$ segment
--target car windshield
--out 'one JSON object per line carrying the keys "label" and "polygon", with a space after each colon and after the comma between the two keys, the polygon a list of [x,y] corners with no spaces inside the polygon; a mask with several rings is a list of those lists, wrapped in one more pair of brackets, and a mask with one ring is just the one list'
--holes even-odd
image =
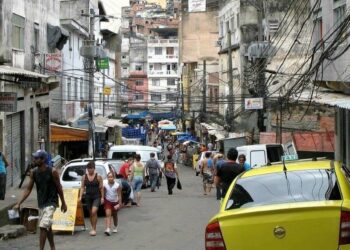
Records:
{"label": "car windshield", "polygon": [[226,205],[226,210],[275,204],[331,200],[341,200],[341,195],[337,183],[335,174],[333,170],[318,169],[320,170],[305,170],[281,172],[262,175],[238,179],[231,193],[228,201]]}
{"label": "car windshield", "polygon": [[[85,173],[86,171],[86,165],[77,165],[73,166],[68,166],[65,170],[63,174],[62,179],[64,181],[80,181]],[[101,165],[96,165],[96,167],[95,169],[99,176],[100,175],[103,178],[101,179],[106,179],[107,175],[105,168]]]}

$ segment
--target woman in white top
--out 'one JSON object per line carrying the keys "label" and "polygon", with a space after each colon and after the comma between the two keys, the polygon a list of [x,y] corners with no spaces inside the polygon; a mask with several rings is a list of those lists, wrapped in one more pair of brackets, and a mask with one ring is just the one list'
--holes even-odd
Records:
{"label": "woman in white top", "polygon": [[117,233],[118,219],[117,212],[122,206],[122,189],[121,185],[117,182],[116,183],[115,178],[113,172],[109,172],[107,176],[109,182],[104,184],[105,194],[104,205],[106,217],[105,221],[106,227],[105,234],[109,236],[111,235],[112,215],[113,217],[114,226],[113,233]]}

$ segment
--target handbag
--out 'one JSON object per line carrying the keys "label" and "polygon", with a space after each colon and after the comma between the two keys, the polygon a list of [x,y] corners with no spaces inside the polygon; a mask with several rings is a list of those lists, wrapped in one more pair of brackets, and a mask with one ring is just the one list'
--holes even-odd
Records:
{"label": "handbag", "polygon": [[182,190],[182,186],[180,181],[177,177],[177,189]]}

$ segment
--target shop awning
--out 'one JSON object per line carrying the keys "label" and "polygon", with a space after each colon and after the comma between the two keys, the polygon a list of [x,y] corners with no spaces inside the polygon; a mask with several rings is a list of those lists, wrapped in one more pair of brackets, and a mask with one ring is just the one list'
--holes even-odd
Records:
{"label": "shop awning", "polygon": [[104,125],[107,127],[113,128],[114,127],[119,127],[124,128],[128,126],[128,125],[121,122],[121,120],[115,119],[108,119],[106,123]]}
{"label": "shop awning", "polygon": [[67,142],[84,141],[88,141],[89,139],[89,135],[88,130],[84,129],[76,128],[68,126],[64,126],[56,124],[52,124],[50,125],[51,131],[51,139],[50,137],[51,142]]}
{"label": "shop awning", "polygon": [[50,77],[48,75],[44,75],[39,73],[26,70],[19,68],[14,67],[6,65],[0,65],[0,75],[1,75],[20,76],[36,78],[46,78]]}

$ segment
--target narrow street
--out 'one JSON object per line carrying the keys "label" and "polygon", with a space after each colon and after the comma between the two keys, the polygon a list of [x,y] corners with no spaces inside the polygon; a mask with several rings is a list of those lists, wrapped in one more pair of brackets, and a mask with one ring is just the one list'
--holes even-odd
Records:
{"label": "narrow street", "polygon": [[[108,237],[104,235],[104,218],[99,216],[98,227],[98,235],[94,237],[89,236],[88,231],[76,232],[73,236],[69,234],[65,234],[55,235],[56,249],[73,250],[82,249],[86,250],[91,249],[106,249],[159,250],[163,249],[172,250],[178,249],[189,250],[197,250],[204,249],[204,233],[205,227],[208,221],[219,209],[219,203],[215,198],[215,190],[208,196],[203,195],[201,178],[195,176],[193,170],[188,167],[179,166],[180,174],[183,190],[174,189],[174,195],[170,196],[167,193],[165,180],[162,180],[162,186],[155,193],[151,193],[149,189],[143,190],[142,194],[141,207],[124,208],[119,214],[119,232]],[[1,249],[14,250],[24,250],[38,249],[39,240],[38,233],[19,238],[1,242]],[[88,230],[90,225],[88,217],[85,221]],[[50,249],[47,241],[46,249]]]}

